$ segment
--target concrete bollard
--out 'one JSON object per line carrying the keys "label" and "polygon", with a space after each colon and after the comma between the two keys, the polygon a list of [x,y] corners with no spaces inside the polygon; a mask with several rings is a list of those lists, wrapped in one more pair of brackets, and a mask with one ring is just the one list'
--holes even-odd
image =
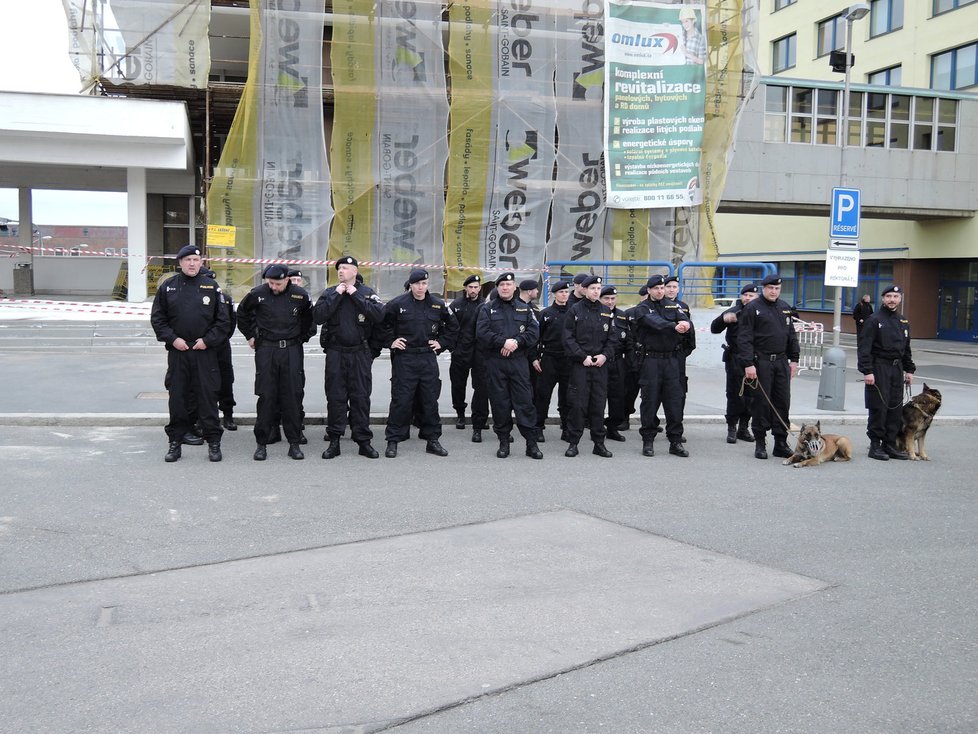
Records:
{"label": "concrete bollard", "polygon": [[818,392],[817,408],[821,410],[844,410],[846,393],[846,353],[841,347],[832,347],[824,352]]}

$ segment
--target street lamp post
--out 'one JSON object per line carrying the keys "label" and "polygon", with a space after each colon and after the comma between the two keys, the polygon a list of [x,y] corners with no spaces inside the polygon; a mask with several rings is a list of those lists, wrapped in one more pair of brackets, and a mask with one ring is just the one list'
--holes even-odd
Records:
{"label": "street lamp post", "polygon": [[[840,345],[843,286],[836,285],[834,294],[832,347],[825,352],[821,371],[817,409],[845,410],[845,387],[846,355]],[[844,88],[842,104],[841,125],[840,175],[841,189],[847,186],[847,173],[845,157],[849,133],[850,80],[853,62],[852,47],[852,30],[854,22],[866,16],[870,10],[869,3],[861,2],[851,5],[842,15],[846,23],[846,34],[844,52]],[[832,59],[833,70],[838,71],[837,60]]]}
{"label": "street lamp post", "polygon": [[[849,132],[850,81],[853,58],[851,51],[852,43],[853,24],[867,15],[870,9],[868,3],[863,2],[851,5],[843,16],[846,22],[846,38],[844,52],[845,64],[841,124],[840,181],[842,189],[847,186],[847,172],[845,161]],[[832,343],[833,347],[838,347],[840,343],[843,286],[835,286],[833,317],[833,336]]]}

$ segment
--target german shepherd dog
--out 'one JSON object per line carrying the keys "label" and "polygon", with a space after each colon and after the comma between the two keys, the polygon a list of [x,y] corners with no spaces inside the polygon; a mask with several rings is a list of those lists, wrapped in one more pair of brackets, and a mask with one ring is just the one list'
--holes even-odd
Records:
{"label": "german shepherd dog", "polygon": [[924,382],[922,392],[914,397],[902,407],[902,426],[897,438],[897,449],[908,452],[910,460],[920,460],[929,461],[925,446],[925,436],[942,403],[942,397],[939,390],[931,388]]}
{"label": "german shepherd dog", "polygon": [[836,461],[845,462],[850,460],[852,455],[852,445],[847,437],[835,434],[822,434],[820,430],[820,420],[814,424],[802,424],[796,446],[792,455],[783,461],[783,465],[793,465],[797,468],[815,466],[830,461]]}

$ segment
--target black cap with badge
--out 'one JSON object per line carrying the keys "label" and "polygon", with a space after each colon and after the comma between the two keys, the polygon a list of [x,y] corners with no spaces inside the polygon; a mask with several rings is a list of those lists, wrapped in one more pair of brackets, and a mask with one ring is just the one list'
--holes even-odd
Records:
{"label": "black cap with badge", "polygon": [[347,255],[336,260],[335,266],[337,270],[340,265],[351,265],[358,268],[358,261],[351,256]]}
{"label": "black cap with badge", "polygon": [[479,275],[469,275],[463,282],[463,287],[474,283],[477,284],[481,284],[481,279]]}
{"label": "black cap with badge", "polygon": [[288,267],[282,264],[269,264],[264,270],[261,277],[265,279],[280,280],[289,277],[289,271]]}
{"label": "black cap with badge", "polygon": [[193,245],[188,244],[181,248],[178,252],[176,256],[177,261],[181,260],[185,257],[193,255],[200,256],[201,252],[199,248]]}
{"label": "black cap with badge", "polygon": [[886,295],[888,293],[895,293],[902,294],[903,290],[900,286],[893,284],[895,285],[891,285],[883,291],[882,290],[882,295]]}
{"label": "black cap with badge", "polygon": [[782,284],[782,280],[780,276],[776,274],[770,274],[763,279],[761,283],[762,286],[776,286]]}
{"label": "black cap with badge", "polygon": [[429,276],[428,271],[423,269],[414,269],[409,273],[408,284],[414,284],[424,280],[428,280]]}
{"label": "black cap with badge", "polygon": [[664,285],[664,277],[659,274],[650,276],[647,282],[646,287],[650,289],[654,287]]}
{"label": "black cap with badge", "polygon": [[758,289],[757,285],[753,283],[748,283],[741,288],[740,293],[742,295],[749,293],[757,293]]}

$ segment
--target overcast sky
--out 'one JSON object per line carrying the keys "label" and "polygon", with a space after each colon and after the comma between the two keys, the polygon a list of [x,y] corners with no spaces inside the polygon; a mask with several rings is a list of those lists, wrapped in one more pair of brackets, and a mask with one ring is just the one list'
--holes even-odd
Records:
{"label": "overcast sky", "polygon": [[[0,90],[74,94],[81,88],[80,78],[69,61],[67,24],[61,0],[0,0],[0,27],[3,31],[0,47]],[[95,192],[57,192],[36,190],[33,195],[35,224],[66,224],[100,226],[123,226],[127,224],[125,194],[110,194]],[[0,217],[18,220],[18,198],[16,190],[0,189]]]}

